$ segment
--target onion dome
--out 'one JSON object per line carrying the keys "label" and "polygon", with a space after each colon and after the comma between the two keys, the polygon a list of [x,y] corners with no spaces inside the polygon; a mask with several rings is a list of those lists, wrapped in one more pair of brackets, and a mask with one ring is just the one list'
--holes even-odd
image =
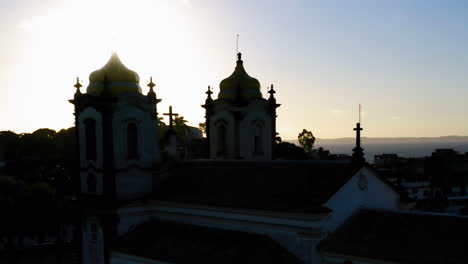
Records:
{"label": "onion dome", "polygon": [[258,80],[254,78],[249,76],[246,72],[243,66],[243,62],[241,59],[241,53],[238,53],[238,58],[236,67],[233,73],[227,78],[221,81],[220,86],[220,91],[218,95],[218,99],[223,99],[231,101],[244,102],[254,99],[258,99],[262,98],[260,90],[260,84]]}
{"label": "onion dome", "polygon": [[91,73],[89,77],[89,85],[87,88],[87,93],[94,94],[101,94],[105,86],[109,89],[110,95],[115,96],[125,93],[141,93],[141,89],[139,85],[139,77],[137,73],[127,68],[121,61],[116,53],[113,53],[109,60],[102,68]]}

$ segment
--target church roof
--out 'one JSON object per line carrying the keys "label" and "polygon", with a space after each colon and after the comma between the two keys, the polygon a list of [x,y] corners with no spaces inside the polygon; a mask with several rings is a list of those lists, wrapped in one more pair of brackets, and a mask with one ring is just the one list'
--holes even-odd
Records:
{"label": "church roof", "polygon": [[285,212],[304,213],[322,213],[330,211],[322,206],[332,195],[352,177],[355,172],[348,163],[341,162],[293,161],[266,161],[262,162],[250,161],[188,161],[179,163],[159,176],[162,182],[155,184],[154,198],[158,200],[204,205]]}
{"label": "church roof", "polygon": [[110,94],[115,96],[124,93],[128,92],[137,93],[141,93],[141,89],[139,85],[139,77],[137,73],[127,68],[121,61],[116,52],[114,52],[107,63],[100,69],[95,71],[90,74],[89,79],[89,85],[87,89],[87,93],[95,94],[99,94],[103,91],[105,86],[107,85],[109,89]]}
{"label": "church roof", "polygon": [[244,232],[226,230],[190,225],[155,221],[151,221],[143,224],[120,238],[115,243],[113,249],[115,251],[146,258],[173,263],[277,263],[301,263],[299,259],[280,246],[268,236]]}
{"label": "church roof", "polygon": [[218,99],[222,99],[227,100],[233,102],[246,102],[252,99],[258,99],[262,97],[260,90],[260,84],[258,80],[248,75],[243,66],[243,62],[241,59],[241,53],[239,53],[237,63],[234,72],[227,78],[221,81],[220,86],[220,91],[218,95]]}
{"label": "church roof", "polygon": [[464,217],[425,213],[413,213],[363,209],[354,214],[348,221],[318,245],[319,252],[331,254],[392,261],[399,263],[468,263],[468,244],[466,243],[468,235],[468,218]]}

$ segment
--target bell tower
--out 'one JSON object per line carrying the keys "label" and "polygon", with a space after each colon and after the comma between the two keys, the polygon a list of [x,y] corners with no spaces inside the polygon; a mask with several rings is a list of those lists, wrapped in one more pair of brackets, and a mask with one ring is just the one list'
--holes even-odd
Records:
{"label": "bell tower", "polygon": [[157,104],[160,100],[156,98],[152,78],[148,85],[150,90],[146,96],[142,94],[137,73],[125,67],[115,52],[114,52],[108,62],[100,69],[91,73],[89,77],[89,84],[84,94],[80,90],[81,85],[77,78],[75,98],[69,101],[75,106],[75,123],[77,134],[76,138],[78,149],[80,188],[80,195],[107,201],[127,200],[138,199],[152,192],[152,174],[151,170],[159,158],[159,152],[157,148]]}
{"label": "bell tower", "polygon": [[157,144],[157,103],[160,102],[153,89],[155,85],[151,79],[148,85],[149,89],[148,95],[143,95],[140,87],[138,74],[125,67],[115,52],[106,64],[100,69],[91,73],[89,77],[89,84],[85,93],[80,92],[81,84],[77,78],[75,97],[70,102],[74,104],[75,125],[77,149],[78,175],[80,184],[79,197],[82,204],[82,263],[94,263],[105,264],[110,263],[110,244],[117,233],[118,216],[116,210],[121,202],[143,198],[152,192],[152,170],[159,160],[159,152]]}
{"label": "bell tower", "polygon": [[280,106],[274,97],[275,92],[271,86],[269,100],[263,99],[260,89],[260,84],[258,80],[248,75],[244,68],[241,53],[238,53],[236,66],[234,72],[227,78],[221,81],[220,86],[220,91],[216,100],[211,99],[212,90],[208,86],[207,98],[203,106],[206,111],[206,133],[208,141],[210,154],[210,158],[217,159],[271,160],[272,156],[273,145],[276,134],[276,108]]}

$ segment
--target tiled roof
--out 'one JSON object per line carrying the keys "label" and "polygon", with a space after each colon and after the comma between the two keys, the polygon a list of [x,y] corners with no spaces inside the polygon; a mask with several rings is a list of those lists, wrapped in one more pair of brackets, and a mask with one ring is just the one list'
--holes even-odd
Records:
{"label": "tiled roof", "polygon": [[395,212],[363,209],[358,212],[326,239],[319,244],[318,248],[321,253],[393,261],[399,263],[468,263],[468,218],[464,217],[421,213]]}
{"label": "tiled roof", "polygon": [[174,263],[277,263],[301,263],[300,260],[279,245],[267,236],[250,233],[225,230],[191,225],[153,221],[143,224],[120,238],[113,245],[113,251],[121,252],[126,254],[133,255],[150,259]]}
{"label": "tiled roof", "polygon": [[160,177],[164,179],[155,186],[154,198],[159,200],[206,205],[239,208],[308,213],[326,212],[322,205],[342,186],[351,178],[355,171],[350,167],[349,163],[338,162],[294,161],[276,161],[260,162],[238,161],[193,161],[178,163]]}

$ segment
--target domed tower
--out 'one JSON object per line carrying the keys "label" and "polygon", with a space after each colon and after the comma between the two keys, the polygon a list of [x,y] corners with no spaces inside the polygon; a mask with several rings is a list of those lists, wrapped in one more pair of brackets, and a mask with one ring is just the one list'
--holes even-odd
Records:
{"label": "domed tower", "polygon": [[148,194],[152,191],[152,175],[151,170],[158,159],[157,142],[157,113],[156,106],[159,100],[153,90],[154,85],[152,81],[148,84],[150,90],[147,95],[143,95],[140,87],[138,74],[123,65],[116,53],[113,53],[110,59],[102,68],[91,73],[89,77],[89,84],[84,95],[80,90],[81,85],[77,79],[75,98],[69,101],[75,105],[75,121],[78,147],[81,195],[95,200],[106,201],[129,200],[141,198]]}
{"label": "domed tower", "polygon": [[240,52],[238,56],[237,64],[233,73],[227,78],[221,81],[220,86],[220,91],[217,99],[213,100],[211,97],[212,91],[208,87],[206,103],[202,106],[206,109],[206,132],[209,144],[210,156],[213,159],[234,159],[257,160],[268,160],[272,158],[272,150],[276,132],[276,109],[279,105],[273,95],[275,93],[272,86],[269,100],[263,99],[260,89],[260,84],[258,80],[248,75],[244,68]]}

